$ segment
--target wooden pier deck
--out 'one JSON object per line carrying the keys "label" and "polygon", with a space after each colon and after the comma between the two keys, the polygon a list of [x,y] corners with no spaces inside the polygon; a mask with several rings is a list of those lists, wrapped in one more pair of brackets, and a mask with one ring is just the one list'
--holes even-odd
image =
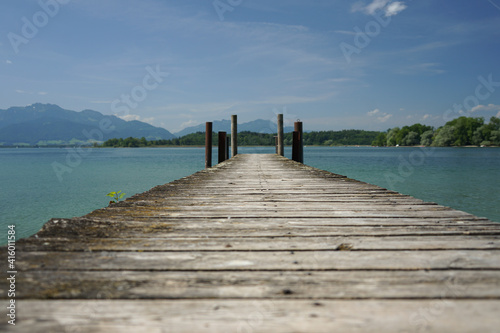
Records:
{"label": "wooden pier deck", "polygon": [[[17,242],[16,326],[7,325],[5,317],[0,326],[0,331],[17,332],[289,332],[497,332],[500,328],[500,224],[465,213],[306,166],[275,155],[239,155],[212,168],[134,196],[125,201],[75,219],[52,219],[34,236]],[[4,306],[6,300],[5,279],[1,285]],[[3,258],[0,268],[7,271]]]}

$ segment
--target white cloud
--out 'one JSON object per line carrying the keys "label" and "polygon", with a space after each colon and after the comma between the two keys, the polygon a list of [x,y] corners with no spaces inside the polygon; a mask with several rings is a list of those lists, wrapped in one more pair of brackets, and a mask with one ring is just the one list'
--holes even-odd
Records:
{"label": "white cloud", "polygon": [[180,125],[180,130],[185,128],[195,126],[201,124],[197,121],[192,119],[191,120],[184,122]]}
{"label": "white cloud", "polygon": [[376,118],[378,122],[384,123],[385,122],[393,116],[394,115],[383,112],[379,112],[381,111],[378,109],[374,109],[374,110],[367,113],[368,116],[377,116]]}
{"label": "white cloud", "polygon": [[12,61],[8,60],[6,60],[6,64],[12,64]]}
{"label": "white cloud", "polygon": [[369,14],[371,15],[373,14],[378,10],[380,10],[386,6],[390,1],[391,0],[374,0],[372,3],[365,7],[365,11]]}
{"label": "white cloud", "polygon": [[378,121],[383,123],[385,122],[393,116],[392,114],[382,113],[384,114],[381,117],[377,117],[377,119]]}
{"label": "white cloud", "polygon": [[42,96],[49,94],[47,92],[43,92],[43,91],[37,93],[28,91],[20,90],[22,89],[18,89],[14,91],[17,93],[21,94],[36,95],[34,94]]}
{"label": "white cloud", "polygon": [[139,121],[141,121],[147,123],[151,125],[157,126],[154,124],[155,118],[156,117],[148,117],[150,118],[145,118]]}
{"label": "white cloud", "polygon": [[339,34],[352,35],[356,36],[358,33],[354,31],[339,30],[335,30],[334,32]]}
{"label": "white cloud", "polygon": [[390,3],[387,7],[385,13],[386,16],[388,17],[393,16],[398,14],[402,11],[408,7],[401,1],[395,1],[397,2]]}
{"label": "white cloud", "polygon": [[471,111],[472,113],[477,112],[499,112],[497,115],[497,117],[499,113],[500,115],[500,105],[488,104],[490,105],[479,105],[471,109]]}
{"label": "white cloud", "polygon": [[154,125],[155,117],[143,118],[140,117],[142,116],[132,114],[122,115],[115,114],[115,116],[116,116],[126,121],[139,121],[147,123],[154,126],[158,126],[155,124]]}
{"label": "white cloud", "polygon": [[121,115],[116,114],[115,116],[116,116],[126,121],[140,120],[140,116],[131,114],[121,116]]}
{"label": "white cloud", "polygon": [[368,15],[373,15],[378,11],[383,10],[386,17],[393,16],[398,14],[407,8],[407,5],[403,1],[383,0],[373,0],[370,4],[366,5],[364,3],[360,2],[355,3],[351,8],[351,12],[356,12],[361,11]]}
{"label": "white cloud", "polygon": [[438,63],[420,63],[422,64],[417,64],[413,65],[397,70],[396,72],[400,74],[409,75],[423,74],[434,75],[444,74],[446,71],[439,68],[437,68],[441,65]]}
{"label": "white cloud", "polygon": [[444,41],[440,41],[438,42],[434,42],[423,44],[403,51],[401,52],[412,53],[426,52],[441,48],[447,48],[457,44],[458,43],[453,41],[449,41],[443,42]]}

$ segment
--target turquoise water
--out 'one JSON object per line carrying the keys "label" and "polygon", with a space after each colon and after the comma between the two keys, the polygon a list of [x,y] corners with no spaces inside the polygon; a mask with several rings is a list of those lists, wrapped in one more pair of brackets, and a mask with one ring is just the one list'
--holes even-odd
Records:
{"label": "turquoise water", "polygon": [[306,164],[370,183],[421,199],[468,212],[481,217],[485,217],[500,223],[500,149],[496,148],[380,148],[347,148],[310,148],[305,151],[305,160]]}
{"label": "turquoise water", "polygon": [[[34,234],[52,217],[66,218],[83,215],[93,210],[107,206],[109,199],[106,194],[111,191],[124,191],[128,196],[148,190],[154,186],[190,175],[204,168],[204,148],[102,149],[83,150],[79,152],[74,150],[45,148],[47,149],[0,149],[0,230],[7,230],[7,225],[15,224],[18,238]],[[498,188],[500,177],[500,149],[488,148],[404,148],[306,147],[304,152],[306,164],[384,187],[428,201],[432,201],[500,222],[500,192]],[[252,148],[240,147],[239,153],[274,153],[274,147]],[[284,154],[289,158],[292,152],[288,147]],[[0,244],[5,244],[6,240],[0,239]],[[54,164],[60,168],[54,171]],[[218,155],[215,148],[214,157]]]}

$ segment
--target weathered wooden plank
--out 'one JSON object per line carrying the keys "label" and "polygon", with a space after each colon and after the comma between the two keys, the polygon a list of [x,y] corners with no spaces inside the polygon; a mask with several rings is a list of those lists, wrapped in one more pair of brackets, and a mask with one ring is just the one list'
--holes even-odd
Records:
{"label": "weathered wooden plank", "polygon": [[57,220],[68,226],[75,224],[86,223],[154,223],[161,222],[170,224],[170,225],[198,223],[237,223],[243,225],[255,225],[264,224],[267,226],[273,225],[277,226],[298,225],[311,226],[309,225],[322,226],[368,226],[372,225],[381,226],[441,226],[445,225],[450,226],[465,226],[478,227],[483,226],[496,227],[500,228],[500,223],[493,222],[489,220],[473,217],[453,218],[429,218],[407,217],[409,218],[398,217],[394,218],[390,217],[361,218],[355,217],[333,217],[311,218],[304,217],[300,218],[284,218],[280,217],[270,218],[261,217],[257,218],[246,217],[216,218],[194,217],[134,217],[133,219],[117,216],[66,219],[55,219],[47,223],[45,229],[49,227],[59,227],[52,222]]}
{"label": "weathered wooden plank", "polygon": [[383,250],[500,250],[500,240],[498,236],[483,235],[473,236],[455,236],[451,235],[437,236],[417,236],[369,237],[347,236],[325,237],[313,239],[306,237],[245,237],[207,238],[202,235],[197,237],[192,236],[183,238],[88,238],[81,237],[71,238],[41,237],[37,239],[31,238],[18,243],[18,249],[25,252],[42,251],[57,251],[61,252],[82,251],[191,251],[195,250],[202,251],[248,251],[277,250],[284,251],[307,250],[328,250],[346,248],[352,251]]}
{"label": "weathered wooden plank", "polygon": [[222,272],[191,271],[175,272],[158,272],[124,271],[100,272],[62,271],[41,271],[24,272],[17,280],[18,291],[17,298],[58,299],[209,299],[213,298],[252,299],[260,298],[271,299],[402,299],[406,298],[431,299],[445,298],[450,299],[476,299],[481,298],[500,299],[500,277],[497,271],[335,271],[331,272],[315,271],[292,272],[286,271],[278,273],[261,271],[247,272],[228,271]]}
{"label": "weathered wooden plank", "polygon": [[212,238],[235,236],[240,237],[292,237],[297,236],[306,237],[347,236],[414,236],[437,235],[500,235],[500,231],[497,225],[463,225],[459,224],[451,225],[443,224],[413,225],[391,224],[357,225],[343,225],[339,224],[315,225],[312,219],[310,224],[294,223],[270,224],[255,222],[251,223],[233,222],[233,217],[229,216],[209,222],[192,220],[188,223],[170,223],[164,220],[158,220],[154,222],[146,222],[128,221],[120,220],[113,222],[107,222],[102,220],[97,222],[89,219],[54,219],[51,224],[46,224],[35,237],[94,237],[105,238],[114,237],[127,238],[131,237],[136,238],[145,237],[166,238],[200,236],[207,237],[207,231]]}
{"label": "weathered wooden plank", "polygon": [[227,205],[231,204],[248,203],[256,202],[262,204],[267,204],[271,203],[281,205],[283,203],[304,205],[304,203],[329,203],[333,204],[350,203],[361,205],[368,204],[400,204],[423,205],[435,205],[437,204],[403,198],[388,198],[384,196],[375,197],[370,195],[362,196],[363,195],[351,196],[337,194],[329,196],[304,196],[299,200],[296,195],[287,197],[281,196],[277,197],[273,196],[269,197],[244,196],[240,195],[228,197],[216,196],[201,196],[195,197],[189,196],[188,198],[184,197],[154,198],[149,197],[144,199],[129,200],[128,202],[138,205],[155,205],[168,204],[177,206],[180,205],[187,205],[186,200],[192,201],[192,205],[202,204],[213,205],[220,203]]}
{"label": "weathered wooden plank", "polygon": [[197,211],[179,210],[172,208],[156,209],[153,207],[142,208],[138,206],[127,209],[117,209],[113,211],[103,212],[98,212],[88,215],[88,217],[99,217],[103,214],[107,215],[136,217],[134,216],[167,217],[202,217],[209,218],[229,216],[236,217],[252,217],[256,218],[261,217],[307,217],[312,218],[335,217],[364,217],[407,218],[411,217],[428,218],[473,218],[474,216],[465,212],[450,210],[440,210],[442,209],[418,211],[414,210],[397,211],[388,209],[370,210],[364,211],[360,206],[358,210],[333,210],[329,211],[307,210],[282,210],[275,208],[260,211],[251,209],[227,210],[220,211],[216,210]]}
{"label": "weathered wooden plank", "polygon": [[241,270],[245,271],[260,270],[289,270],[293,271],[304,270],[428,270],[465,269],[481,269],[500,270],[500,252],[494,251],[474,250],[446,251],[334,251],[292,251],[212,252],[202,252],[198,251],[184,252],[79,252],[20,252],[17,261],[18,269],[22,271],[33,270],[58,270],[63,267],[68,270],[149,270],[153,271],[184,270]]}
{"label": "weathered wooden plank", "polygon": [[75,332],[88,333],[152,333],[175,332],[183,333],[202,332],[273,332],[278,333],[301,332],[305,333],[314,332],[322,333],[341,332],[431,332],[447,333],[466,332],[497,332],[500,325],[500,302],[496,300],[450,300],[444,299],[426,300],[239,300],[216,299],[212,300],[112,300],[90,301],[73,300],[55,301],[19,301],[19,319],[16,326],[11,326],[2,321],[0,328],[6,332],[57,333]]}
{"label": "weathered wooden plank", "polygon": [[357,211],[362,210],[363,212],[374,211],[383,211],[390,210],[394,212],[404,211],[431,212],[435,212],[450,211],[450,209],[442,206],[434,205],[412,205],[389,203],[380,204],[370,203],[363,204],[355,203],[343,203],[339,204],[331,203],[316,203],[312,202],[308,203],[307,208],[301,206],[296,203],[279,203],[271,202],[267,203],[261,202],[234,202],[217,204],[213,203],[184,200],[183,204],[170,202],[166,201],[165,203],[157,202],[147,206],[138,205],[116,208],[111,208],[110,211],[120,213],[120,211],[132,208],[140,211],[145,210],[185,211],[188,213],[195,213],[199,211],[208,212],[217,212],[252,211],[254,215],[260,212],[264,213],[270,210],[284,212],[289,212],[300,211],[307,212],[312,211],[320,213],[324,216],[336,211]]}
{"label": "weathered wooden plank", "polygon": [[311,202],[316,203],[330,203],[334,204],[338,203],[383,204],[404,204],[434,206],[435,204],[400,196],[389,196],[382,194],[360,193],[341,193],[313,194],[302,194],[302,198],[290,193],[277,195],[270,193],[255,193],[246,195],[239,193],[229,193],[210,192],[204,194],[200,193],[193,195],[185,193],[181,195],[150,195],[141,197],[129,198],[125,202],[118,204],[119,206],[147,204],[155,205],[162,204],[185,204],[186,202],[211,204],[218,202],[222,204],[231,203],[239,203],[243,202],[267,204],[268,203],[280,203],[278,204]]}

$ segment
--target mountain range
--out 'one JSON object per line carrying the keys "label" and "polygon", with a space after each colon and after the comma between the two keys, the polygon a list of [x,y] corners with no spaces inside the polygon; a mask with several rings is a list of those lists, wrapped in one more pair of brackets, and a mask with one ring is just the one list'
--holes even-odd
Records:
{"label": "mountain range", "polygon": [[[171,139],[193,133],[205,131],[205,124],[186,128],[174,134],[163,128],[158,127],[139,121],[126,121],[113,115],[104,115],[99,112],[91,110],[85,110],[78,112],[64,109],[56,105],[36,103],[25,107],[12,107],[5,110],[0,109],[0,146],[23,145],[51,145],[86,144],[96,141],[103,141],[114,138],[123,138],[132,137],[139,138],[144,137],[148,140]],[[269,120],[260,119],[247,123],[238,124],[238,132],[247,131],[261,133],[276,133],[277,125]],[[229,120],[213,121],[213,132],[224,131],[230,133],[231,125]],[[293,131],[293,127],[285,127],[285,132]]]}
{"label": "mountain range", "polygon": [[56,105],[38,103],[24,107],[12,107],[6,110],[0,110],[0,145],[35,145],[80,144],[96,141],[101,141],[113,138],[144,137],[149,140],[160,139],[171,139],[176,137],[167,130],[139,121],[126,121],[112,115],[104,115],[96,111],[88,110],[77,112],[63,109]]}

